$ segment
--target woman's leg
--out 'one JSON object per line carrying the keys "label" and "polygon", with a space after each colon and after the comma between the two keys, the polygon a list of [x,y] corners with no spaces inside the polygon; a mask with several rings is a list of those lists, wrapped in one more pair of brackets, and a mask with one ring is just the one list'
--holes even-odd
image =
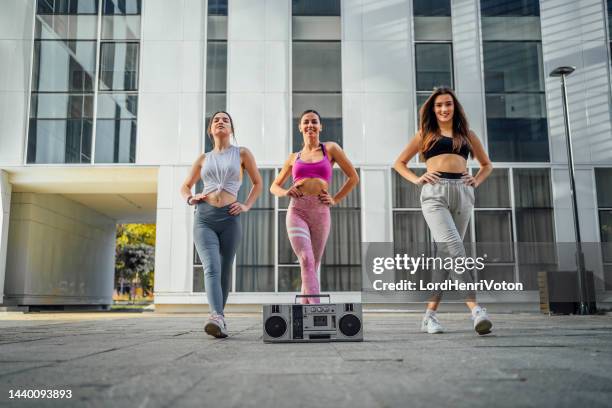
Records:
{"label": "woman's leg", "polygon": [[241,237],[241,226],[239,216],[228,219],[222,226],[223,230],[219,233],[220,251],[221,277],[221,284],[223,300],[223,308],[225,307],[229,292],[233,265],[237,249],[239,245]]}
{"label": "woman's leg", "polygon": [[209,304],[211,314],[215,313],[219,314],[223,314],[223,294],[221,280],[221,263],[219,251],[219,239],[217,233],[203,222],[197,219],[194,228],[194,240],[197,252],[202,262],[205,278],[205,288]]}
{"label": "woman's leg", "polygon": [[322,257],[330,231],[331,223],[331,216],[329,207],[325,207],[317,211],[313,211],[307,214],[308,218],[307,220],[310,228],[310,233],[313,252],[315,263],[315,271],[318,271],[320,267]]}
{"label": "woman's leg", "polygon": [[[290,206],[287,212],[286,221],[287,231],[290,242],[294,252],[298,258],[301,269],[302,286],[301,291],[302,294],[319,294],[320,290],[317,274],[316,263],[311,240],[311,234],[310,229],[303,211]],[[315,298],[302,298],[302,303],[319,303],[319,299]]]}

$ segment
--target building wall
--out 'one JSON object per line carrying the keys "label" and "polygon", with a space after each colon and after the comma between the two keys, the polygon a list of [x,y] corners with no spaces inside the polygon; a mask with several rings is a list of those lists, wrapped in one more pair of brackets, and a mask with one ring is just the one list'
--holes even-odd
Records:
{"label": "building wall", "polygon": [[23,152],[25,144],[30,75],[30,67],[32,55],[32,43],[34,8],[34,1],[8,0],[2,3],[2,13],[0,13],[0,62],[0,165],[19,165],[23,163]]}
{"label": "building wall", "polygon": [[39,304],[88,304],[108,305],[112,303],[115,241],[115,221],[82,205],[55,194],[12,193],[4,301],[8,304],[34,305]]}

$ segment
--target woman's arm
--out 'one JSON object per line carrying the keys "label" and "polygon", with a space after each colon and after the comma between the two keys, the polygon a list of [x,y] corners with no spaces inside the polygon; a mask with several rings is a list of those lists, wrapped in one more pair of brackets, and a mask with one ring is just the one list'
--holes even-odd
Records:
{"label": "woman's arm", "polygon": [[403,178],[412,183],[419,185],[427,183],[433,183],[437,182],[439,178],[437,174],[427,172],[420,177],[415,174],[408,166],[409,161],[420,151],[421,139],[420,132],[417,132],[395,161],[393,165],[394,170],[400,174]]}
{"label": "woman's arm", "polygon": [[[180,193],[183,198],[186,202],[188,198],[192,196],[191,189],[200,177],[200,172],[204,162],[205,158],[205,154],[201,154],[196,160],[193,164],[191,169],[188,175],[183,183],[180,188]],[[200,197],[200,194],[196,195]]]}
{"label": "woman's arm", "polygon": [[473,156],[480,163],[480,168],[475,177],[468,174],[463,177],[467,184],[476,187],[482,184],[492,171],[493,166],[479,139],[473,131],[469,131],[469,137],[472,148]]}
{"label": "woman's arm", "polygon": [[329,194],[325,191],[323,193],[321,197],[323,202],[329,205],[333,205],[338,203],[348,195],[351,190],[359,183],[359,175],[341,147],[336,142],[326,142],[325,145],[327,151],[331,159],[336,162],[347,177],[347,179],[335,196],[328,199]]}
{"label": "woman's arm", "polygon": [[295,185],[291,186],[288,190],[282,187],[285,183],[288,178],[291,174],[291,172],[295,154],[291,153],[285,163],[283,167],[273,182],[270,188],[270,192],[275,195],[279,197],[289,196],[294,197],[298,197],[304,195]]}

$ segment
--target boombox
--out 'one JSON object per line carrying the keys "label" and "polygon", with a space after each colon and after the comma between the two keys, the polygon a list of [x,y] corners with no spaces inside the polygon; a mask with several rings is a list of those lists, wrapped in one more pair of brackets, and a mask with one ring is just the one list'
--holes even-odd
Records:
{"label": "boombox", "polygon": [[[324,304],[272,304],[263,306],[263,342],[319,342],[342,341],[363,341],[362,307],[360,303]],[[329,299],[329,295],[297,295],[296,299],[300,297],[325,297]]]}

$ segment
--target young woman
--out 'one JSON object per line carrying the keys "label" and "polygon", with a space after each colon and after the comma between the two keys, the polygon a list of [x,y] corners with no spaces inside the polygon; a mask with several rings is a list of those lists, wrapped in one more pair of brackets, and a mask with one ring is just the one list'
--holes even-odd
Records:
{"label": "young woman", "polygon": [[[195,246],[204,268],[206,292],[211,314],[204,328],[206,333],[217,338],[228,337],[227,327],[224,317],[224,308],[228,296],[232,266],[241,236],[239,214],[248,211],[254,203],[262,190],[262,181],[253,156],[248,149],[231,144],[229,136],[234,135],[234,125],[231,117],[227,112],[221,111],[215,113],[210,120],[207,133],[214,141],[214,148],[210,152],[200,155],[194,163],[180,190],[182,196],[188,205],[196,205],[194,228],[194,238]],[[237,202],[237,194],[241,184],[243,168],[247,172],[253,184],[245,203]],[[203,192],[192,195],[191,189],[200,177],[204,184]]]}
{"label": "young woman", "polygon": [[[405,179],[415,184],[423,186],[421,192],[421,203],[422,211],[436,246],[436,256],[458,258],[466,256],[463,240],[470,219],[474,204],[474,189],[484,182],[492,170],[492,165],[478,137],[469,129],[464,110],[451,89],[444,87],[435,90],[420,109],[420,129],[394,163],[394,169]],[[475,329],[478,334],[486,334],[490,332],[492,324],[485,310],[475,302],[475,293],[471,292],[467,294],[466,304],[470,308]],[[430,333],[442,333],[443,329],[435,314],[441,299],[441,292],[437,291],[429,302],[421,327],[422,331]],[[425,160],[427,169],[426,173],[419,177],[407,167],[408,162],[419,152]],[[467,282],[472,282],[471,270],[461,274],[454,271],[434,271],[434,274],[450,275],[452,279]],[[467,161],[469,153],[480,163],[480,169],[473,177],[467,170]]]}
{"label": "young woman", "polygon": [[[286,219],[287,231],[291,245],[300,262],[302,283],[301,293],[309,295],[319,295],[320,289],[317,273],[330,229],[330,207],[340,202],[359,182],[358,174],[340,146],[333,142],[320,143],[319,137],[323,128],[319,114],[313,110],[307,110],[300,116],[299,129],[303,136],[303,147],[300,152],[290,154],[282,169],[272,184],[270,190],[274,195],[291,197]],[[336,162],[348,178],[340,189],[333,197],[328,191],[332,178],[332,169]],[[289,189],[284,189],[283,185],[291,173],[294,182]],[[319,298],[302,298],[302,303],[319,303]]]}

